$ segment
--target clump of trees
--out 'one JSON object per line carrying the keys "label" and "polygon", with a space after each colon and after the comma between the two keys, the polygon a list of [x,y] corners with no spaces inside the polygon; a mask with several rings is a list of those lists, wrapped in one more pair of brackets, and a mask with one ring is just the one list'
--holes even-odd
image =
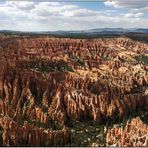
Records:
{"label": "clump of trees", "polygon": [[76,62],[78,66],[83,66],[81,67],[85,66],[85,63],[83,59],[78,56],[74,55],[72,55],[70,56],[72,61]]}
{"label": "clump of trees", "polygon": [[136,60],[140,63],[145,64],[143,65],[148,65],[148,56],[141,54],[143,55],[136,56]]}
{"label": "clump of trees", "polygon": [[34,70],[36,70],[42,73],[57,72],[66,72],[71,71],[69,72],[74,72],[73,68],[67,64],[64,60],[60,60],[56,62],[49,61],[35,60],[33,61],[31,61],[29,65],[30,68]]}

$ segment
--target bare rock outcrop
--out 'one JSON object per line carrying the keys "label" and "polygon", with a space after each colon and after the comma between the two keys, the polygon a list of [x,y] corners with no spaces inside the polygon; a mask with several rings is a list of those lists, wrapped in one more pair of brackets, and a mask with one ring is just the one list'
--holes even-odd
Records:
{"label": "bare rock outcrop", "polygon": [[106,141],[109,146],[113,146],[128,147],[147,147],[148,145],[148,126],[141,121],[139,117],[132,119],[130,122],[128,121],[125,126],[125,128],[119,127],[113,127],[113,128],[108,130],[106,138]]}
{"label": "bare rock outcrop", "polygon": [[[23,141],[32,146],[45,146],[46,138],[50,145],[59,144],[58,139],[62,139],[63,143],[66,144],[69,142],[69,137],[70,133],[67,128],[70,124],[70,122],[86,122],[88,121],[97,124],[104,124],[108,119],[112,120],[130,115],[134,112],[139,113],[148,111],[148,84],[147,61],[147,57],[148,45],[143,43],[133,41],[127,38],[116,38],[94,39],[90,40],[84,39],[63,39],[43,37],[17,37],[11,38],[0,38],[0,51],[0,70],[0,116],[4,145],[15,145]],[[24,129],[24,135],[20,135]],[[65,127],[65,130],[61,130]]]}

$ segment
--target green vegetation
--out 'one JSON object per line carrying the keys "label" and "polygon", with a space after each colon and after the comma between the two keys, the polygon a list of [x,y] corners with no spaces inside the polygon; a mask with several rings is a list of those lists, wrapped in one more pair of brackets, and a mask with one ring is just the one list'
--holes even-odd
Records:
{"label": "green vegetation", "polygon": [[97,143],[102,146],[105,146],[106,141],[105,140],[106,136],[106,132],[104,132],[104,127],[106,126],[102,125],[94,125],[89,123],[75,122],[74,124],[73,122],[73,127],[71,129],[72,134],[71,137],[70,143],[67,145],[65,146],[78,146],[76,147],[83,146],[91,146],[93,142],[94,143]]}
{"label": "green vegetation", "polygon": [[79,66],[84,67],[85,65],[85,63],[83,59],[78,56],[74,55],[70,55],[71,60],[74,62]]}
{"label": "green vegetation", "polygon": [[68,72],[66,71],[74,72],[74,71],[71,66],[68,65],[65,61],[61,60],[59,62],[58,60],[57,66],[57,70],[61,72]]}
{"label": "green vegetation", "polygon": [[140,63],[145,64],[143,65],[148,65],[148,56],[144,55],[140,55],[136,57],[136,60]]}
{"label": "green vegetation", "polygon": [[38,71],[42,73],[57,72],[69,72],[67,71],[71,72],[74,72],[73,68],[66,63],[65,61],[61,60],[56,62],[48,61],[41,60],[37,59],[38,60],[32,60],[30,63],[30,68],[34,70]]}
{"label": "green vegetation", "polygon": [[111,58],[107,56],[104,56],[103,59],[104,61],[108,61],[112,59]]}
{"label": "green vegetation", "polygon": [[0,127],[0,146],[4,146],[3,145],[2,132],[3,130],[1,126]]}
{"label": "green vegetation", "polygon": [[77,61],[77,64],[80,66],[85,66],[85,64],[83,60],[79,58]]}
{"label": "green vegetation", "polygon": [[142,42],[147,43],[148,43],[148,34],[146,33],[138,33],[134,32],[136,33],[131,32],[131,33],[115,34],[103,34],[97,33],[93,34],[85,33],[70,33],[58,34],[54,34],[49,32],[48,34],[37,33],[29,32],[18,32],[20,31],[5,32],[1,31],[0,34],[0,35],[4,36],[4,35],[8,37],[14,37],[12,38],[16,37],[14,38],[21,37],[33,38],[42,37],[50,37],[65,38],[82,39],[89,39],[89,40],[97,38],[111,38],[126,37],[131,38],[133,40]]}
{"label": "green vegetation", "polygon": [[148,43],[148,34],[146,33],[128,33],[123,36],[128,37],[132,39],[132,40],[139,41],[141,42]]}
{"label": "green vegetation", "polygon": [[44,125],[46,124],[39,122],[41,121],[37,121],[29,119],[20,119],[18,123],[20,125],[18,126],[23,126],[25,121],[27,121],[27,123],[30,123],[28,124],[33,125],[40,128],[40,127],[43,128],[51,128],[53,130],[57,130],[62,129],[61,126],[60,126],[57,124],[51,119],[49,120],[47,125]]}
{"label": "green vegetation", "polygon": [[146,114],[140,117],[143,122],[147,125],[148,125],[148,114]]}
{"label": "green vegetation", "polygon": [[142,121],[146,124],[148,124],[148,115],[142,115],[142,113],[137,111],[135,112],[130,113],[130,115],[122,117],[116,116],[115,117],[106,119],[106,121],[103,121],[103,124],[96,124],[92,122],[72,122],[71,125],[71,131],[72,133],[70,143],[67,145],[65,146],[75,146],[79,147],[82,146],[82,147],[86,146],[90,146],[94,143],[98,144],[100,146],[106,146],[106,138],[107,130],[113,128],[114,124],[115,125],[124,129],[126,125],[127,121],[129,121],[129,122],[134,118],[138,116],[140,117]]}

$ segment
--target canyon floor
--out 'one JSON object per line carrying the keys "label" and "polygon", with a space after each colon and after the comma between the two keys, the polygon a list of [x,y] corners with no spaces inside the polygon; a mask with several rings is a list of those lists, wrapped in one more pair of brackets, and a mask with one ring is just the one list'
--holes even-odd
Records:
{"label": "canyon floor", "polygon": [[95,147],[104,146],[143,146],[148,147],[148,43],[136,41],[126,37],[91,39],[81,39],[59,38],[44,36],[34,36],[0,35],[0,124],[0,146],[89,146]]}

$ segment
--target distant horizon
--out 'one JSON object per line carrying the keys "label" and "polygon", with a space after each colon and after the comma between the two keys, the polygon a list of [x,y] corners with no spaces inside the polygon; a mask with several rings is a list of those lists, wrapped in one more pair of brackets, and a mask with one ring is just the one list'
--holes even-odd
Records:
{"label": "distant horizon", "polygon": [[99,29],[97,30],[101,29],[99,30],[103,29],[101,30],[106,29],[120,29],[133,31],[132,30],[144,29],[148,30],[148,28],[119,28],[121,27],[113,28],[106,27],[104,28],[95,28],[83,30],[49,30],[45,31],[43,30],[29,31],[18,30],[4,29],[0,29],[0,31],[6,31],[10,32],[8,31],[17,32],[60,32],[61,31],[66,32],[70,32],[70,31],[74,32],[77,31],[75,32],[84,31],[89,31],[93,30],[91,31],[95,30]]}

